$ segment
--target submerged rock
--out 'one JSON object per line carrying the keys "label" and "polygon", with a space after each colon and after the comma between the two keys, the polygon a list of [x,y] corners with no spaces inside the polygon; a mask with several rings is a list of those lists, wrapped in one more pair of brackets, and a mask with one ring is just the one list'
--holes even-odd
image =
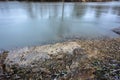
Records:
{"label": "submerged rock", "polygon": [[115,27],[112,31],[120,35],[120,27],[116,28]]}

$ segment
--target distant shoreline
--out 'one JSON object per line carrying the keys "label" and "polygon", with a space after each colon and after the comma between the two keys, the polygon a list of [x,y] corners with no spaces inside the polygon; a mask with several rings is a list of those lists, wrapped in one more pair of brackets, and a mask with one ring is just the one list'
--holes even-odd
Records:
{"label": "distant shoreline", "polygon": [[[112,0],[64,0],[64,2],[107,2],[112,2]],[[62,0],[56,0],[58,1],[54,0],[15,0],[20,2],[24,1],[29,2],[63,2]],[[3,1],[16,1],[14,0],[0,0]],[[118,1],[120,0],[116,0],[114,1]]]}

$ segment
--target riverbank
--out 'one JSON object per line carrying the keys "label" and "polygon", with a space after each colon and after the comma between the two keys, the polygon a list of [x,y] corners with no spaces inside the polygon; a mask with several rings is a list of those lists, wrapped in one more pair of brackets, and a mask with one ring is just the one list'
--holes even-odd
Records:
{"label": "riverbank", "polygon": [[81,40],[67,41],[65,42],[48,45],[32,47],[28,48],[28,47],[11,51],[5,51],[0,54],[0,79],[4,80],[11,79],[21,79],[26,80],[24,79],[31,80],[35,79],[46,80],[84,80],[88,79],[93,80],[119,80],[120,78],[120,38],[115,38],[117,39],[111,39],[91,40]]}

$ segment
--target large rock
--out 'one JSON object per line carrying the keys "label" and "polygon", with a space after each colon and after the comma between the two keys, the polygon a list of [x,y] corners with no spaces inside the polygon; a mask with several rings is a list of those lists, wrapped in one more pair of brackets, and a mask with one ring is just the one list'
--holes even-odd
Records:
{"label": "large rock", "polygon": [[[41,46],[33,47],[28,48],[28,47],[20,49],[17,49],[9,52],[6,60],[6,64],[15,64],[24,65],[28,65],[35,61],[39,61],[38,60],[42,62],[43,61],[47,59],[49,59],[52,57],[49,55],[58,55],[58,54],[60,55],[62,53],[67,53],[72,54],[74,49],[76,48],[80,48],[80,45],[75,42],[65,42],[61,43],[58,43],[49,45],[45,45]],[[62,57],[63,56],[58,56],[58,59]]]}

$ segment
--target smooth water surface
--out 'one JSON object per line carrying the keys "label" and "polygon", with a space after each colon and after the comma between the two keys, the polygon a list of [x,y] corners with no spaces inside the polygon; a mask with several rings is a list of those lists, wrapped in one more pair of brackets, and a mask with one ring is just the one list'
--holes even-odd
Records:
{"label": "smooth water surface", "polygon": [[63,3],[34,3],[20,2],[22,3],[16,2],[0,2],[0,49],[6,49],[18,47],[32,46],[44,44],[51,43],[68,39],[81,38],[86,38],[88,39],[101,37],[105,37],[105,36],[113,38],[114,37],[119,37],[119,36],[111,31],[112,28],[119,27],[120,25],[120,2],[103,2],[95,3],[64,3],[64,6]]}

